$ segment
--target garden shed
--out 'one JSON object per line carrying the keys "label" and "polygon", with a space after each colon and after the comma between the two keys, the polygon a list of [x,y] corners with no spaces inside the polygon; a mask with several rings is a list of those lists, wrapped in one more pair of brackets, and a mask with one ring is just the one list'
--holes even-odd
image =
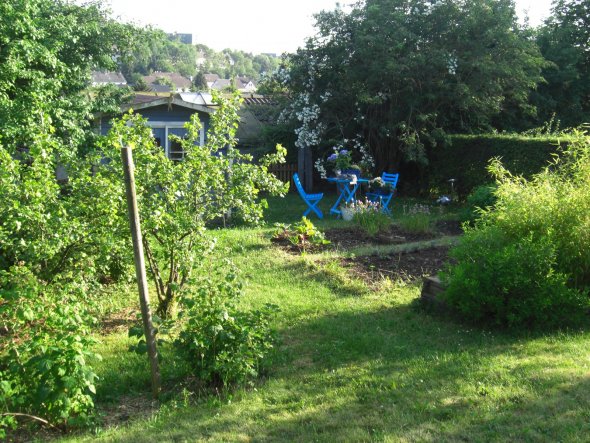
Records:
{"label": "garden shed", "polygon": [[[202,93],[180,93],[163,97],[155,95],[143,94],[136,94],[131,102],[121,108],[123,114],[130,109],[147,119],[147,123],[152,129],[153,135],[158,145],[162,147],[170,159],[179,160],[183,159],[184,153],[178,143],[170,139],[171,134],[182,137],[187,134],[184,126],[196,112],[202,124],[202,129],[200,133],[200,146],[205,145],[206,135],[210,122],[210,115],[215,111],[215,106],[212,102],[210,94]],[[111,119],[118,115],[103,115],[98,117],[98,131],[105,136],[111,127]]]}

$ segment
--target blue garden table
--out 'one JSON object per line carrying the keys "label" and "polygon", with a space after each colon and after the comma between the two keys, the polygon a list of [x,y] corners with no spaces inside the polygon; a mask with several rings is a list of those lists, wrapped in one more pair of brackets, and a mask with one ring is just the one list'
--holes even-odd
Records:
{"label": "blue garden table", "polygon": [[330,177],[326,180],[332,183],[336,183],[339,195],[334,205],[330,208],[330,213],[339,216],[341,215],[341,211],[339,209],[340,203],[344,204],[348,203],[354,199],[357,191],[359,187],[362,183],[368,183],[370,179],[364,178],[357,178],[357,182],[353,184],[350,179],[344,178]]}

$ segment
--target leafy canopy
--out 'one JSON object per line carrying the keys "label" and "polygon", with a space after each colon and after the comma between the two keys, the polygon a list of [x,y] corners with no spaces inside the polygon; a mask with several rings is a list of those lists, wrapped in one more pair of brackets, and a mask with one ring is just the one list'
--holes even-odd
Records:
{"label": "leafy canopy", "polygon": [[536,46],[519,27],[513,4],[510,0],[368,0],[354,5],[349,13],[339,9],[316,15],[317,34],[291,58],[288,74],[281,79],[290,89],[298,112],[304,111],[302,120],[309,146],[317,145],[320,139],[332,141],[359,137],[368,142],[382,169],[404,160],[424,161],[424,141],[434,142],[442,137],[442,131],[470,131],[490,127],[492,118],[502,111],[507,102],[526,107],[529,93],[541,79],[540,72],[543,61]]}

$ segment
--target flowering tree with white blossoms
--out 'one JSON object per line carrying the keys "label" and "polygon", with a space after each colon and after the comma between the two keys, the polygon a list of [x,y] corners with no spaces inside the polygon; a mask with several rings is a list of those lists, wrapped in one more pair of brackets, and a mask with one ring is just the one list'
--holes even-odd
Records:
{"label": "flowering tree with white blossoms", "polygon": [[[324,152],[319,157],[327,157],[332,147],[348,149],[361,158],[376,157],[377,172],[396,170],[402,162],[426,163],[426,146],[433,146],[446,139],[445,132],[466,132],[489,129],[507,103],[516,108],[526,109],[528,94],[540,80],[541,57],[538,50],[518,25],[513,2],[508,0],[365,0],[355,4],[346,12],[339,8],[316,15],[316,34],[290,58],[287,73],[284,77],[291,101],[282,116],[297,123],[297,146],[305,148],[311,146]],[[316,162],[316,167],[322,171],[322,162]]]}
{"label": "flowering tree with white blossoms", "polygon": [[[329,90],[320,91],[323,87],[319,88],[317,78],[320,73],[321,63],[312,56],[299,60],[304,62],[304,66],[291,65],[291,69],[281,68],[275,73],[274,79],[286,89],[290,89],[293,93],[292,99],[288,106],[284,108],[279,118],[279,122],[295,121],[297,125],[294,132],[296,136],[295,146],[302,150],[321,147],[324,139],[331,138],[332,127],[325,120],[322,110],[329,109],[333,93]],[[332,149],[337,153],[344,150],[352,153],[353,159],[366,170],[372,169],[375,165],[373,158],[368,147],[363,141],[362,135],[358,133],[349,138],[344,138],[345,130],[340,128],[341,139]],[[327,175],[325,159],[320,155],[314,165],[324,179]],[[297,74],[298,80],[293,81],[292,73]],[[301,68],[305,71],[302,76]]]}

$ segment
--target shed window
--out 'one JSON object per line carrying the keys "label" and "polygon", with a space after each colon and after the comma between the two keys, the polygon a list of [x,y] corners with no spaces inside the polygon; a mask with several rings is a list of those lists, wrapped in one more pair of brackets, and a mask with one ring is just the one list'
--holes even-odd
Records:
{"label": "shed window", "polygon": [[181,161],[183,160],[185,155],[185,151],[183,150],[182,146],[179,142],[174,140],[170,140],[169,143],[169,158],[174,161]]}

